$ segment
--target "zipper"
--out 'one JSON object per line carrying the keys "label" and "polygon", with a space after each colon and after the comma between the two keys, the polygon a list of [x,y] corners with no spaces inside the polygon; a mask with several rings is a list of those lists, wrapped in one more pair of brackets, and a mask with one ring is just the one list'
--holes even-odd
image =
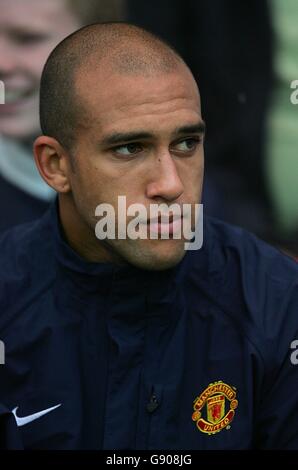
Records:
{"label": "zipper", "polygon": [[154,390],[154,388],[153,387],[149,401],[146,406],[146,408],[149,413],[153,413],[158,407],[159,406],[159,402]]}

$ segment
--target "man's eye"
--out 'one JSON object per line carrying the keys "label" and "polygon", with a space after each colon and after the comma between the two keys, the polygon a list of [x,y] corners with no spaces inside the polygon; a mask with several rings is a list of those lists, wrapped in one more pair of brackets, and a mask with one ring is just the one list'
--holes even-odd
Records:
{"label": "man's eye", "polygon": [[130,144],[123,145],[113,149],[116,154],[119,154],[125,156],[129,156],[134,155],[141,151],[142,151],[142,147],[140,144],[134,143],[128,143]]}
{"label": "man's eye", "polygon": [[14,34],[14,39],[15,43],[22,45],[31,45],[40,43],[46,40],[47,36],[43,34],[33,33],[24,33],[20,32]]}
{"label": "man's eye", "polygon": [[179,142],[176,144],[175,145],[174,149],[179,151],[182,152],[187,152],[194,151],[200,142],[200,139],[198,138],[190,138]]}

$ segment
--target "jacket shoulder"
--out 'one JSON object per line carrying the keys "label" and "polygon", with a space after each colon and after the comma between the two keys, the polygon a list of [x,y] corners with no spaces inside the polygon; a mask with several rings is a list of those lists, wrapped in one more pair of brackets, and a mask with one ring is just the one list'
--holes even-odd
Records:
{"label": "jacket shoulder", "polygon": [[275,348],[274,344],[278,340],[280,344],[284,340],[283,349],[288,351],[290,338],[298,332],[298,264],[288,257],[247,231],[212,218],[206,218],[204,225],[204,239],[203,243],[204,259],[204,276],[200,266],[202,254],[196,253],[193,259],[190,277],[193,282],[200,290],[221,316],[225,315],[228,321],[251,342],[255,345],[264,356],[270,355]]}
{"label": "jacket shoulder", "polygon": [[52,251],[52,247],[53,241],[47,230],[47,226],[42,219],[17,226],[3,233],[0,238],[0,262],[1,266],[0,275],[0,330],[12,319],[12,315],[24,311],[26,305],[30,305],[39,292],[48,284],[53,272],[51,268],[54,257]]}

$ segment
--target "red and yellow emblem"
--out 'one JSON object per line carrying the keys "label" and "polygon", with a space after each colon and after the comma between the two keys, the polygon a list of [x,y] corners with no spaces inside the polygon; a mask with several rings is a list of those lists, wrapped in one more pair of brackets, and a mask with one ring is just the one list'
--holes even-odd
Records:
{"label": "red and yellow emblem", "polygon": [[221,381],[216,381],[218,382],[211,383],[194,401],[193,407],[194,411],[192,415],[192,420],[196,422],[196,426],[201,432],[209,434],[214,434],[229,426],[234,417],[235,411],[238,405],[238,401],[236,398],[236,389]]}

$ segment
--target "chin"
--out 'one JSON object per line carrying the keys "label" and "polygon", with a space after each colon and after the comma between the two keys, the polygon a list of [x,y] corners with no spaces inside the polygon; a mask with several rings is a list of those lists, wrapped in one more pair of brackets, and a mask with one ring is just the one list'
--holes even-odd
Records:
{"label": "chin", "polygon": [[168,247],[157,247],[160,249],[141,250],[137,250],[130,256],[126,258],[128,262],[138,268],[151,271],[160,271],[170,269],[176,266],[182,260],[185,255],[184,245],[177,247],[172,246]]}
{"label": "chin", "polygon": [[118,264],[128,264],[137,268],[150,271],[161,271],[173,268],[178,264],[179,264],[185,255],[185,240],[179,240],[150,241],[149,243],[139,240],[137,241],[117,240],[110,241],[104,245],[108,250],[110,263],[111,262]]}
{"label": "chin", "polygon": [[40,129],[35,126],[29,124],[31,123],[23,123],[21,120],[20,124],[18,123],[10,123],[12,122],[0,124],[0,134],[1,134],[6,137],[12,139],[20,140],[28,138],[30,136],[40,133]]}

